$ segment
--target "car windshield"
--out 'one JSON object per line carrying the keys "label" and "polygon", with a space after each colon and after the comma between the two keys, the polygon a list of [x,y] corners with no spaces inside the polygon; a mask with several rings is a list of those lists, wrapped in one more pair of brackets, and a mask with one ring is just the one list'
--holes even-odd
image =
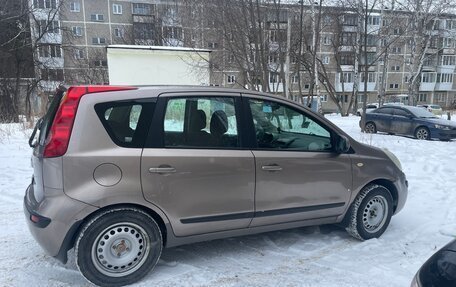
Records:
{"label": "car windshield", "polygon": [[408,107],[407,109],[414,115],[419,118],[436,118],[436,116],[432,113],[428,111],[425,109],[418,107]]}

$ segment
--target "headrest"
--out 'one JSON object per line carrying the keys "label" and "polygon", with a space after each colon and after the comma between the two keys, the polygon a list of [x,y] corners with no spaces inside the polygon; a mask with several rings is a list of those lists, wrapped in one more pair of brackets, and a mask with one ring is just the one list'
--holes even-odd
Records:
{"label": "headrest", "polygon": [[210,134],[218,136],[222,135],[227,132],[228,128],[228,121],[227,116],[225,112],[221,110],[217,110],[212,114],[210,124]]}

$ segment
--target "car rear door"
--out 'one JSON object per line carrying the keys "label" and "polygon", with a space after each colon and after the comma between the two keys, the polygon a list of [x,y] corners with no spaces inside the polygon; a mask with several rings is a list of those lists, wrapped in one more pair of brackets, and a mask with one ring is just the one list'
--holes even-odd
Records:
{"label": "car rear door", "polygon": [[254,208],[255,166],[252,151],[243,148],[241,133],[240,98],[238,93],[172,93],[160,95],[146,147],[143,150],[141,167],[142,185],[145,199],[161,208],[169,218],[175,236],[186,236],[248,227],[252,219]]}
{"label": "car rear door", "polygon": [[245,104],[249,106],[251,118],[249,121],[254,139],[253,152],[255,157],[256,173],[255,216],[250,226],[257,226],[312,219],[334,220],[346,210],[351,194],[352,177],[351,170],[351,160],[349,154],[338,154],[334,152],[333,144],[334,134],[326,125],[311,114],[292,106],[288,103],[274,99],[245,95]]}
{"label": "car rear door", "polygon": [[374,122],[376,126],[377,131],[386,132],[390,132],[392,118],[393,116],[393,109],[389,107],[382,107],[370,113],[367,116],[369,120]]}

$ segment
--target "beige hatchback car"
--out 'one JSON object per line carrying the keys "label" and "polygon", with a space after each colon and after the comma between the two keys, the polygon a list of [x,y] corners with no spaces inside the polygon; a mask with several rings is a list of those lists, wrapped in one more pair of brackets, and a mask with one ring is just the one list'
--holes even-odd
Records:
{"label": "beige hatchback car", "polygon": [[379,237],[386,230],[392,215],[403,209],[407,196],[407,182],[399,161],[391,152],[362,144],[354,140],[329,121],[298,104],[279,97],[253,91],[208,87],[172,87],[166,86],[146,87],[79,86],[58,92],[43,119],[39,121],[29,142],[33,149],[34,176],[24,198],[24,210],[30,231],[47,253],[66,263],[68,250],[74,247],[77,264],[83,276],[96,285],[119,286],[133,283],[146,275],[157,263],[163,248],[207,240],[320,224],[341,224],[353,236],[362,240]]}

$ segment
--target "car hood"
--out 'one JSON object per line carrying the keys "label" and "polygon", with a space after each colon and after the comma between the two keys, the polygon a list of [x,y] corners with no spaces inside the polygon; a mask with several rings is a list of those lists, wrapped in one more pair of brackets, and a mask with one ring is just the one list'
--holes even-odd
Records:
{"label": "car hood", "polygon": [[450,126],[454,128],[456,128],[456,122],[454,121],[438,118],[418,118],[421,120],[432,123],[441,125]]}

